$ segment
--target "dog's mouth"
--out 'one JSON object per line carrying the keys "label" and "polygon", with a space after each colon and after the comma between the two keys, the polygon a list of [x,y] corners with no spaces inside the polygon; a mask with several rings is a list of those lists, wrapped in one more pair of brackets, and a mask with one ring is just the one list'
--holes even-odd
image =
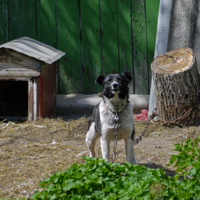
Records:
{"label": "dog's mouth", "polygon": [[119,91],[119,89],[118,88],[115,88],[111,89],[111,91]]}
{"label": "dog's mouth", "polygon": [[110,90],[112,91],[110,92],[115,93],[119,93],[120,90],[116,88],[114,88]]}

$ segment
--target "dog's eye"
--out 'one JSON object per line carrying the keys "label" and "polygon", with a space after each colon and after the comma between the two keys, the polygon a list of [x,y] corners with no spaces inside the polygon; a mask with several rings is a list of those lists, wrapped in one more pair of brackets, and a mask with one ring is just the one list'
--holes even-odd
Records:
{"label": "dog's eye", "polygon": [[118,79],[117,82],[121,83],[123,81],[120,79]]}

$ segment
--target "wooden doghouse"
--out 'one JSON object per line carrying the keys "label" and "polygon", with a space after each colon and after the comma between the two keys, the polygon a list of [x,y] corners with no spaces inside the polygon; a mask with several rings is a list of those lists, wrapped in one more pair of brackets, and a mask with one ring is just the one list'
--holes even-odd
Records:
{"label": "wooden doghouse", "polygon": [[0,119],[15,120],[35,120],[39,117],[43,118],[45,117],[49,117],[55,114],[56,100],[56,61],[62,57],[65,53],[58,50],[47,45],[27,37],[23,37],[18,39],[11,41],[0,46]]}

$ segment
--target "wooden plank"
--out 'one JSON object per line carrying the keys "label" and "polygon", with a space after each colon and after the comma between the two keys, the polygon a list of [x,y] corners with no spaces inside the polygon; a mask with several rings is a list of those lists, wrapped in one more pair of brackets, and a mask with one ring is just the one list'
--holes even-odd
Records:
{"label": "wooden plank", "polygon": [[11,68],[13,67],[7,68],[8,67],[2,68],[0,66],[0,71],[6,71],[11,72],[11,71],[15,72],[19,71],[24,72],[30,72],[28,71],[32,72],[36,72],[35,73],[42,71],[39,69],[35,69],[21,68]]}
{"label": "wooden plank", "polygon": [[38,40],[53,47],[57,47],[56,34],[56,20],[55,11],[56,13],[55,4],[55,0],[37,0],[36,2],[37,14]]}
{"label": "wooden plank", "polygon": [[17,76],[10,77],[12,76],[7,77],[3,76],[4,77],[0,76],[0,81],[29,81],[30,77],[15,77]]}
{"label": "wooden plank", "polygon": [[66,53],[66,55],[60,59],[59,64],[60,87],[60,94],[78,93],[82,93],[83,91],[82,75],[81,56],[81,39],[80,30],[79,7],[79,1],[72,1],[58,0],[57,3],[57,7],[58,13],[57,18],[58,22],[58,48]]}
{"label": "wooden plank", "polygon": [[9,39],[12,40],[21,37],[25,36],[30,37],[34,39],[36,39],[36,11],[35,0],[22,0],[24,1],[18,0],[11,0],[13,1],[9,1],[9,34],[10,32]]}
{"label": "wooden plank", "polygon": [[33,79],[29,79],[28,84],[28,121],[32,121],[33,119]]}
{"label": "wooden plank", "polygon": [[2,44],[6,42],[8,38],[8,30],[7,15],[8,10],[7,5],[7,0],[1,0],[0,7],[0,21],[1,25],[0,32],[0,44]]}
{"label": "wooden plank", "polygon": [[138,94],[148,94],[148,75],[147,54],[147,48],[146,27],[145,8],[145,4],[144,0],[132,0],[132,16],[133,36],[133,49],[134,63],[135,89],[135,93]]}
{"label": "wooden plank", "polygon": [[84,93],[87,94],[91,94],[96,93],[101,91],[101,87],[97,84],[95,84],[95,81],[98,76],[102,74],[101,61],[101,57],[100,36],[100,21],[99,4],[99,0],[83,0],[85,1],[80,1],[81,14],[82,36],[82,42],[83,62],[84,84]]}
{"label": "wooden plank", "polygon": [[103,73],[107,75],[113,73],[119,73],[118,52],[118,43],[117,24],[117,13],[116,0],[101,0],[101,23],[102,31],[101,29],[102,41],[102,49],[103,69]]}
{"label": "wooden plank", "polygon": [[21,53],[19,53],[13,50],[9,49],[2,48],[1,50],[0,48],[0,68],[19,68],[36,69],[38,68],[38,60],[34,59],[36,58],[28,57],[28,56]]}
{"label": "wooden plank", "polygon": [[[156,39],[157,27],[158,16],[159,10],[159,6],[160,0],[146,0],[146,9],[147,27],[147,35],[148,41],[147,39],[148,45],[148,63],[149,73],[149,77],[151,77],[151,71],[150,65],[154,58],[155,46]],[[149,86],[151,83],[151,78],[149,80]]]}
{"label": "wooden plank", "polygon": [[53,63],[47,67],[43,66],[42,67],[41,76],[37,78],[38,88],[38,117],[44,118],[45,117],[51,117],[55,115],[56,107],[56,75],[55,77],[56,69],[56,63]]}
{"label": "wooden plank", "polygon": [[37,89],[38,87],[36,78],[33,78],[33,120],[36,121],[38,115],[37,110],[38,112],[38,102],[37,104],[38,95],[37,97],[38,91]]}
{"label": "wooden plank", "polygon": [[35,70],[23,69],[11,68],[7,69],[8,68],[4,69],[0,69],[0,77],[36,77],[40,76],[41,72],[40,74],[40,71]]}
{"label": "wooden plank", "polygon": [[[132,41],[131,28],[131,11],[130,0],[119,0],[121,1],[117,1],[117,5],[118,21],[118,33],[119,53],[119,59],[120,73],[127,72],[125,71],[133,73],[132,64],[132,48],[131,43],[132,45],[131,39]],[[133,93],[133,80],[129,85],[130,93]]]}

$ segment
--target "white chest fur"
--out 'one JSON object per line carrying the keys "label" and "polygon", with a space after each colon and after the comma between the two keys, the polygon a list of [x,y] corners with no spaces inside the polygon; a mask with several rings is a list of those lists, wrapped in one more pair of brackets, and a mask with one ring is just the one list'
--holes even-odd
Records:
{"label": "white chest fur", "polygon": [[[118,139],[126,138],[130,138],[133,130],[134,129],[133,114],[133,110],[132,106],[130,102],[126,104],[126,102],[123,102],[125,101],[118,98],[115,100],[110,101],[107,98],[105,102],[101,102],[99,107],[100,111],[100,119],[101,123],[102,137],[105,137],[110,140],[113,140],[114,136],[115,129],[116,123],[114,119],[115,118],[115,114],[111,111],[112,108],[116,108],[115,104],[116,105],[118,105],[119,110],[123,110],[118,114],[119,118],[119,122],[117,123],[118,129]],[[112,107],[111,109],[107,106],[112,105]],[[116,109],[112,109],[114,110],[116,110]]]}

